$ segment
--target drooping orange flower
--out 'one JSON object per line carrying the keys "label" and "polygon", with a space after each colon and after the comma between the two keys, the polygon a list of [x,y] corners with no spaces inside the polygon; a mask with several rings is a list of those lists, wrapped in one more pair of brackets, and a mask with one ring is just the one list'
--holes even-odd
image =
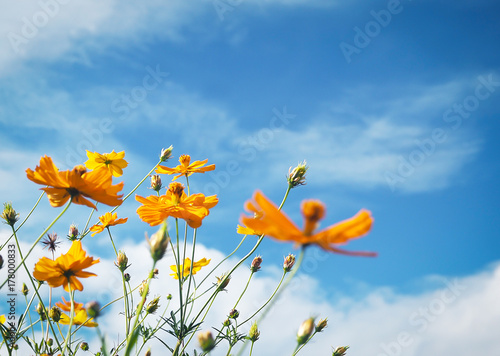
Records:
{"label": "drooping orange flower", "polygon": [[191,228],[197,228],[202,225],[202,220],[209,214],[209,210],[218,203],[218,199],[216,195],[206,197],[203,193],[193,194],[188,197],[184,191],[184,186],[180,183],[174,182],[169,185],[169,188],[165,195],[158,196],[152,195],[146,198],[140,196],[136,196],[136,200],[143,204],[137,210],[139,217],[145,222],[153,226],[159,225],[169,216],[185,220]]}
{"label": "drooping orange flower", "polygon": [[97,224],[92,226],[89,230],[93,232],[92,236],[96,235],[96,234],[101,232],[106,228],[110,226],[114,226],[119,224],[123,224],[127,222],[128,218],[123,218],[117,219],[117,213],[112,213],[108,212],[103,215],[99,217],[101,224]]}
{"label": "drooping orange flower", "polygon": [[28,168],[26,171],[28,179],[34,182],[48,187],[42,188],[47,194],[50,204],[54,207],[59,207],[63,205],[70,199],[73,203],[87,206],[96,209],[96,207],[88,198],[107,205],[113,206],[117,206],[122,203],[121,196],[116,194],[123,188],[123,182],[115,185],[112,184],[112,176],[107,170],[99,170],[87,172],[85,167],[80,165],[75,167],[71,170],[61,171],[55,166],[50,157],[45,156],[40,159],[40,165],[35,167],[35,171]]}
{"label": "drooping orange flower", "polygon": [[89,159],[85,163],[86,167],[91,170],[105,169],[109,171],[113,176],[118,177],[123,174],[123,168],[128,167],[128,162],[123,159],[125,155],[124,151],[116,153],[114,150],[110,153],[106,153],[102,154],[95,152],[91,152],[87,150],[87,156]]}
{"label": "drooping orange flower", "polygon": [[[192,275],[193,275],[200,271],[202,267],[206,266],[210,263],[211,259],[202,258],[204,259],[198,260],[200,261],[193,262]],[[191,260],[190,258],[186,258],[183,263],[183,266],[181,263],[180,268],[182,269],[183,267],[182,275],[181,273],[182,278],[189,276],[191,267]],[[174,273],[170,274],[174,279],[178,279],[179,274],[177,269],[177,265],[171,265],[170,268]]]}
{"label": "drooping orange flower", "polygon": [[189,155],[182,155],[179,157],[179,161],[181,164],[173,168],[166,167],[161,165],[156,169],[156,173],[163,174],[179,174],[172,179],[173,181],[182,176],[188,177],[194,173],[203,173],[215,170],[215,165],[213,164],[203,167],[208,161],[208,159],[201,161],[197,160],[190,164],[191,158]]}
{"label": "drooping orange flower", "polygon": [[375,256],[377,253],[367,252],[353,252],[344,250],[337,247],[348,242],[349,240],[364,236],[370,231],[373,221],[371,214],[368,210],[361,209],[355,216],[351,218],[330,226],[320,231],[315,233],[319,220],[323,219],[325,215],[325,207],[320,201],[314,200],[307,200],[303,201],[301,208],[305,220],[303,229],[299,229],[284,213],[278,210],[277,206],[261,193],[258,191],[254,193],[253,200],[247,202],[245,207],[249,211],[263,215],[258,218],[242,215],[240,221],[247,227],[257,232],[271,237],[279,241],[294,242],[299,245],[306,245],[315,244],[325,250],[341,254],[359,256]]}
{"label": "drooping orange flower", "polygon": [[[97,323],[93,322],[93,318],[89,318],[85,309],[83,303],[74,302],[74,311],[75,315],[73,319],[73,325],[83,325],[87,327],[95,327],[99,325]],[[63,302],[57,302],[56,305],[62,310],[70,313],[71,309],[71,302],[66,300],[62,297]],[[60,324],[69,325],[70,321],[69,315],[62,313],[59,322]]]}
{"label": "drooping orange flower", "polygon": [[81,241],[75,240],[66,254],[62,254],[55,261],[43,256],[36,264],[33,275],[38,281],[46,281],[50,287],[56,288],[63,285],[64,290],[68,292],[76,290],[83,291],[83,286],[77,278],[85,278],[97,275],[83,270],[99,262],[99,259],[94,260],[94,258],[86,255],[86,251],[82,249]]}

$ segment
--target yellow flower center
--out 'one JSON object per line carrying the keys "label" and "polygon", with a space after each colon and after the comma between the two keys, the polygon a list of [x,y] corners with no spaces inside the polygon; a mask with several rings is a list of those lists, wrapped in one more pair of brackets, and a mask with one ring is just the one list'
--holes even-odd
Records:
{"label": "yellow flower center", "polygon": [[83,165],[78,165],[73,168],[73,172],[74,172],[80,175],[80,176],[87,172],[87,170],[85,166]]}
{"label": "yellow flower center", "polygon": [[178,205],[182,196],[184,190],[184,186],[180,183],[176,182],[174,182],[169,185],[169,192],[170,192],[172,196],[172,200],[174,204],[174,205]]}
{"label": "yellow flower center", "polygon": [[182,155],[179,157],[179,161],[183,166],[188,167],[190,163],[190,159],[191,159],[189,155]]}

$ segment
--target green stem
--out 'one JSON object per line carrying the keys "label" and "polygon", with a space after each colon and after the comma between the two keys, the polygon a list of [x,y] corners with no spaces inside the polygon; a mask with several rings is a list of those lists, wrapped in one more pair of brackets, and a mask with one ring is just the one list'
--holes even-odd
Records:
{"label": "green stem", "polygon": [[[40,240],[41,240],[49,230],[67,210],[71,204],[71,200],[70,200],[63,210],[59,213],[59,214],[51,223],[40,235],[35,241],[27,253],[22,260],[20,264],[16,267],[12,273],[15,273],[21,266],[25,264],[25,261],[31,253]],[[0,287],[1,290],[7,282],[8,280],[7,278]]]}
{"label": "green stem", "polygon": [[241,299],[245,293],[250,283],[252,277],[254,273],[253,271],[252,271],[247,282],[245,287],[243,291],[240,295],[238,299],[233,308],[233,309],[237,309],[236,308]]}
{"label": "green stem", "polygon": [[67,336],[66,336],[63,348],[62,355],[65,355],[65,352],[68,346],[68,343],[70,346],[71,342],[70,343],[71,335],[71,331],[73,324],[75,311],[74,306],[74,291],[71,290],[71,286],[72,285],[68,284],[69,288],[69,292],[71,305],[70,314],[70,322],[69,324]]}

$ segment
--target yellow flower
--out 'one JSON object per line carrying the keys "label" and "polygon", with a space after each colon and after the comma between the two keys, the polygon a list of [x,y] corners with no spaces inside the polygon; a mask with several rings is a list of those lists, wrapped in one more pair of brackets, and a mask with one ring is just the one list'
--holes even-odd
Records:
{"label": "yellow flower", "polygon": [[[205,258],[193,263],[192,274],[193,275],[197,273],[197,272],[201,270],[201,268],[209,264],[211,260],[208,260]],[[189,276],[191,267],[191,262],[190,258],[186,258],[184,261],[183,265],[180,265],[181,269],[183,268],[182,278]],[[170,268],[174,273],[170,274],[174,279],[178,279],[179,274],[177,269],[177,265],[171,265]]]}
{"label": "yellow flower", "polygon": [[360,237],[366,234],[370,231],[373,221],[371,214],[368,210],[362,209],[353,217],[333,225],[315,233],[318,223],[325,215],[325,207],[320,201],[314,200],[307,200],[303,202],[301,207],[305,222],[302,230],[298,228],[295,224],[268,199],[261,192],[257,191],[254,195],[253,200],[246,203],[246,209],[254,212],[258,212],[263,215],[257,219],[253,216],[247,216],[243,215],[240,220],[242,224],[249,228],[276,239],[280,241],[292,241],[299,245],[305,245],[314,244],[328,251],[347,255],[366,256],[375,256],[377,253],[367,252],[353,252],[344,250],[337,247],[348,242],[349,240]]}
{"label": "yellow flower", "polygon": [[5,315],[0,315],[0,324],[6,323],[5,322],[6,320]]}
{"label": "yellow flower", "polygon": [[59,207],[63,205],[70,199],[73,203],[87,206],[96,209],[96,206],[86,198],[89,198],[107,205],[113,206],[117,206],[122,203],[121,196],[116,194],[123,188],[123,182],[112,186],[112,176],[107,170],[100,170],[87,172],[85,166],[76,166],[71,170],[61,171],[55,166],[50,157],[45,156],[40,159],[40,165],[36,167],[34,171],[28,168],[26,172],[29,180],[48,187],[40,188],[46,192],[50,203],[53,207]]}
{"label": "yellow flower", "polygon": [[172,179],[175,180],[183,175],[187,177],[195,173],[206,173],[204,172],[215,170],[215,165],[213,164],[203,167],[208,161],[208,159],[201,161],[195,161],[192,163],[190,163],[191,157],[188,155],[182,155],[178,158],[181,165],[179,165],[174,168],[165,167],[160,165],[156,170],[156,173],[163,174],[179,174]]}
{"label": "yellow flower", "polygon": [[[82,303],[74,302],[74,309],[75,315],[73,319],[73,325],[83,325],[87,327],[95,327],[99,325],[91,320],[94,318],[89,318],[85,309]],[[71,301],[66,301],[63,296],[63,302],[57,302],[56,304],[60,309],[69,313],[71,310]],[[62,313],[59,322],[60,324],[69,325],[70,321],[69,315]]]}
{"label": "yellow flower", "polygon": [[123,224],[129,219],[127,218],[123,218],[117,219],[117,213],[112,213],[108,212],[98,218],[100,219],[101,225],[97,224],[91,227],[89,230],[95,232],[90,236],[94,236],[96,234],[101,232],[106,228],[110,226],[114,226],[119,224]]}
{"label": "yellow flower", "polygon": [[165,195],[159,196],[153,195],[146,198],[140,196],[136,196],[136,200],[143,204],[137,210],[139,217],[145,222],[153,226],[159,225],[169,216],[182,219],[186,221],[190,227],[195,228],[201,226],[203,218],[209,214],[209,210],[217,204],[218,200],[216,196],[206,196],[201,193],[193,194],[188,197],[184,191],[184,186],[180,183],[174,182],[169,185],[169,188]]}
{"label": "yellow flower", "polygon": [[125,155],[124,151],[117,153],[116,154],[114,150],[110,153],[100,154],[96,152],[91,152],[87,150],[87,155],[89,159],[85,163],[85,165],[88,169],[93,170],[105,169],[109,171],[113,176],[118,177],[123,174],[123,168],[127,167],[128,163],[123,159]]}
{"label": "yellow flower", "polygon": [[87,256],[85,251],[82,248],[81,241],[75,240],[72,244],[67,254],[62,254],[55,261],[43,256],[37,263],[34,270],[33,275],[38,281],[46,281],[50,287],[56,288],[63,285],[64,290],[68,292],[76,290],[83,291],[83,286],[77,278],[85,278],[97,275],[83,270],[99,262],[99,259],[95,260],[92,256]]}

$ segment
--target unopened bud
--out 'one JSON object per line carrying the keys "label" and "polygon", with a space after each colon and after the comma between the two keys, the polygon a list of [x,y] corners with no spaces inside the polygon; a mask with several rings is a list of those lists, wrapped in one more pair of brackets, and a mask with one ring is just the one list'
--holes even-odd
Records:
{"label": "unopened bud", "polygon": [[56,306],[53,306],[49,311],[49,317],[55,322],[60,322],[58,321],[62,318],[61,317],[62,312],[60,308]]}
{"label": "unopened bud", "polygon": [[249,331],[248,338],[253,342],[257,341],[259,339],[260,333],[258,330],[257,324],[255,321],[251,326],[250,330]]}
{"label": "unopened bud", "polygon": [[124,278],[125,282],[129,282],[130,280],[130,275],[129,273],[125,273],[124,276]]}
{"label": "unopened bud", "polygon": [[229,313],[229,317],[233,319],[237,319],[239,315],[239,311],[235,309],[231,309]]}
{"label": "unopened bud", "polygon": [[168,294],[166,298],[168,299],[166,300],[171,300],[172,298],[172,294]]}
{"label": "unopened bud", "polygon": [[263,260],[261,256],[258,256],[254,258],[251,264],[251,266],[250,268],[252,272],[257,272],[261,268],[260,266]]}
{"label": "unopened bud", "polygon": [[117,257],[117,261],[115,263],[119,270],[123,272],[129,267],[128,263],[128,259],[125,253],[121,251],[120,250]]}
{"label": "unopened bud", "polygon": [[72,224],[73,225],[70,225],[68,236],[68,239],[72,241],[76,240],[79,234],[79,231],[76,225]]}
{"label": "unopened bud", "polygon": [[47,341],[47,344],[50,348],[53,344],[53,339],[51,338],[50,337]]}
{"label": "unopened bud", "polygon": [[292,188],[296,187],[300,185],[306,185],[305,181],[306,177],[305,176],[308,169],[308,166],[306,165],[306,161],[301,162],[303,163],[299,163],[293,170],[290,166],[288,177],[287,175],[287,180],[289,184],[290,188]]}
{"label": "unopened bud", "polygon": [[21,290],[21,291],[24,296],[26,296],[29,292],[29,290],[26,284],[24,282]]}
{"label": "unopened bud", "polygon": [[167,225],[165,221],[161,226],[159,230],[151,236],[149,240],[146,234],[146,238],[150,246],[150,250],[152,258],[155,262],[161,259],[164,255],[168,246],[170,239],[168,235]]}
{"label": "unopened bud", "polygon": [[146,279],[145,281],[144,279],[139,287],[139,293],[141,297],[145,294],[146,296],[149,295],[149,290]]}
{"label": "unopened bud", "polygon": [[1,217],[6,221],[4,222],[12,227],[16,224],[15,223],[19,220],[19,214],[13,209],[12,204],[11,202],[8,202],[4,203],[4,209],[1,215]]}
{"label": "unopened bud", "polygon": [[153,271],[153,278],[158,278],[159,272],[158,268],[155,268]]}
{"label": "unopened bud", "polygon": [[172,155],[173,147],[172,145],[166,149],[162,149],[160,156],[160,160],[163,162],[167,161]]}
{"label": "unopened bud", "polygon": [[47,316],[44,308],[40,302],[35,308],[40,317],[41,320],[44,321],[46,320]]}
{"label": "unopened bud", "polygon": [[160,191],[162,187],[162,183],[160,175],[156,174],[155,175],[151,175],[151,186],[150,188],[155,191],[158,192]]}
{"label": "unopened bud", "polygon": [[147,304],[146,308],[146,312],[149,314],[154,314],[157,310],[159,307],[159,303],[160,297],[157,297],[155,298]]}
{"label": "unopened bud", "polygon": [[314,323],[314,318],[310,318],[308,319],[302,323],[297,334],[297,341],[299,345],[301,345],[307,342],[313,331],[315,326]]}
{"label": "unopened bud", "polygon": [[202,350],[202,351],[207,352],[211,350],[215,347],[215,342],[213,338],[212,333],[209,331],[198,332],[198,341]]}
{"label": "unopened bud", "polygon": [[332,355],[333,356],[344,356],[346,353],[347,349],[349,349],[349,346],[342,346],[344,347],[339,347],[336,349],[334,351]]}
{"label": "unopened bud", "polygon": [[285,272],[290,272],[293,267],[295,263],[295,256],[292,254],[290,254],[284,258],[284,261],[283,268]]}
{"label": "unopened bud", "polygon": [[80,344],[80,348],[84,351],[88,351],[89,350],[89,346],[87,342],[83,342]]}
{"label": "unopened bud", "polygon": [[315,329],[316,332],[320,332],[327,327],[327,318],[320,320],[316,326]]}
{"label": "unopened bud", "polygon": [[224,291],[227,286],[228,285],[231,278],[229,275],[224,274],[220,277],[216,277],[217,279],[217,284],[216,282],[217,287],[217,291]]}
{"label": "unopened bud", "polygon": [[99,316],[100,312],[100,305],[97,301],[94,301],[87,303],[86,306],[87,315],[91,318],[96,318]]}
{"label": "unopened bud", "polygon": [[151,356],[152,355],[151,350],[150,348],[146,351],[145,356]]}

